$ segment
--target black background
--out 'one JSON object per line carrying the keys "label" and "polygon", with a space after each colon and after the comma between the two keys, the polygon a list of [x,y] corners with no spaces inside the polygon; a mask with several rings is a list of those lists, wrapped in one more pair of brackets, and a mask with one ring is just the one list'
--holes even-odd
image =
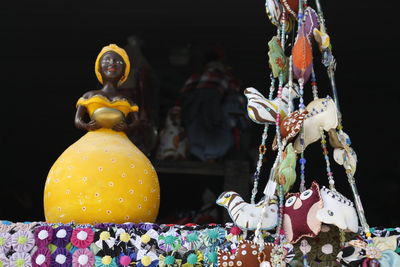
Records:
{"label": "black background", "polygon": [[[43,220],[42,199],[43,189],[48,170],[59,155],[84,133],[73,125],[76,101],[84,92],[99,87],[93,69],[95,58],[102,47],[110,43],[125,45],[127,36],[138,34],[145,40],[144,53],[155,70],[162,70],[167,60],[169,48],[177,45],[190,44],[201,49],[220,43],[226,48],[228,62],[242,82],[242,87],[253,86],[265,93],[269,85],[267,62],[267,42],[275,33],[275,29],[266,16],[264,2],[260,0],[207,0],[197,1],[183,0],[157,1],[153,0],[107,1],[36,0],[32,1],[3,1],[0,5],[0,81],[2,100],[1,152],[2,156],[1,163],[0,219],[7,219],[12,221]],[[336,79],[345,132],[350,135],[359,160],[356,175],[357,183],[370,225],[387,227],[400,226],[398,202],[400,191],[400,168],[398,136],[398,110],[399,104],[398,67],[399,57],[397,37],[399,33],[398,12],[394,7],[394,1],[327,1],[321,0],[337,63]],[[325,165],[318,142],[307,151],[307,182],[316,179],[326,185]],[[321,97],[330,93],[329,83],[320,62],[315,61]],[[337,188],[350,197],[350,191],[343,169],[334,167]],[[261,125],[253,125],[254,143],[258,143],[262,132]],[[183,202],[190,202],[180,188]],[[179,190],[179,180],[175,186],[171,190]]]}

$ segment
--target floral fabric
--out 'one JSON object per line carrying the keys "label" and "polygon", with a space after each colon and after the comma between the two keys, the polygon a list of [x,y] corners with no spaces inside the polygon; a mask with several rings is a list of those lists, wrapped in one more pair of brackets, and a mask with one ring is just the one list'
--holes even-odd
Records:
{"label": "floral fabric", "polygon": [[[218,261],[220,251],[226,251],[234,255],[240,251],[239,244],[245,241],[252,241],[254,237],[254,231],[243,231],[231,222],[224,225],[213,224],[205,225],[188,224],[184,225],[159,225],[147,223],[137,224],[128,223],[120,224],[72,225],[39,223],[26,225],[10,223],[6,226],[0,222],[0,267],[7,267],[15,266],[24,267],[91,267],[95,266],[112,267],[126,266],[147,267],[163,266],[168,267],[202,266],[215,267],[222,265]],[[365,236],[349,233],[342,236],[338,228],[333,225],[323,225],[319,234],[315,238],[305,237],[293,246],[288,243],[283,245],[287,252],[285,261],[292,264],[303,263],[305,259],[310,266],[317,266],[320,262],[329,265],[335,263],[337,254],[340,248],[340,238],[350,241],[357,238],[365,240]],[[393,243],[397,246],[395,252],[400,253],[399,247],[400,241],[396,239],[400,233],[400,228],[371,228],[372,238],[385,237],[392,237]],[[274,243],[274,234],[265,232],[265,242]]]}

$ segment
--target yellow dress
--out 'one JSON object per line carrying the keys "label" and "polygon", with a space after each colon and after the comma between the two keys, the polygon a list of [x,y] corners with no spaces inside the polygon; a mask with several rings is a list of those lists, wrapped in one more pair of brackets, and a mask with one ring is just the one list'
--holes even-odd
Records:
{"label": "yellow dress", "polygon": [[[149,160],[128,138],[125,133],[104,128],[94,131],[90,131],[69,147],[60,155],[49,171],[44,190],[44,209],[47,222],[56,223],[94,223],[154,222],[158,214],[160,198],[159,182],[156,171]],[[125,99],[110,101],[99,94],[88,99],[80,98],[77,105],[82,105],[86,107],[91,117],[96,110],[103,107],[119,110],[126,116],[129,112],[138,110],[137,105],[133,106]]]}

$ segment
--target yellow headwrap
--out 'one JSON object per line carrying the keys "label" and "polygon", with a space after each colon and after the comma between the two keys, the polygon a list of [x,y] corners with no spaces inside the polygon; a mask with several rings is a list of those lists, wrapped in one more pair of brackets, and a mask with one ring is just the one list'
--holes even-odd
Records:
{"label": "yellow headwrap", "polygon": [[99,54],[98,55],[95,64],[95,72],[98,79],[100,83],[104,83],[100,72],[99,71],[99,66],[100,58],[107,52],[112,51],[116,53],[121,56],[125,63],[125,72],[120,81],[119,80],[119,84],[121,84],[127,80],[130,70],[130,63],[129,58],[126,52],[123,48],[121,48],[114,44],[110,44],[110,45],[103,47]]}

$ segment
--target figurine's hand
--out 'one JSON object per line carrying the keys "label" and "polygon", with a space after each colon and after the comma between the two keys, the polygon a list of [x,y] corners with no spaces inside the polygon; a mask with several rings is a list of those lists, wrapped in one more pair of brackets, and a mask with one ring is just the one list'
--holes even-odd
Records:
{"label": "figurine's hand", "polygon": [[122,121],[112,127],[113,130],[116,131],[126,131],[128,128],[127,124],[124,122]]}
{"label": "figurine's hand", "polygon": [[101,125],[95,120],[91,120],[88,124],[87,122],[87,127],[86,127],[88,131],[91,131],[96,130],[101,128]]}

